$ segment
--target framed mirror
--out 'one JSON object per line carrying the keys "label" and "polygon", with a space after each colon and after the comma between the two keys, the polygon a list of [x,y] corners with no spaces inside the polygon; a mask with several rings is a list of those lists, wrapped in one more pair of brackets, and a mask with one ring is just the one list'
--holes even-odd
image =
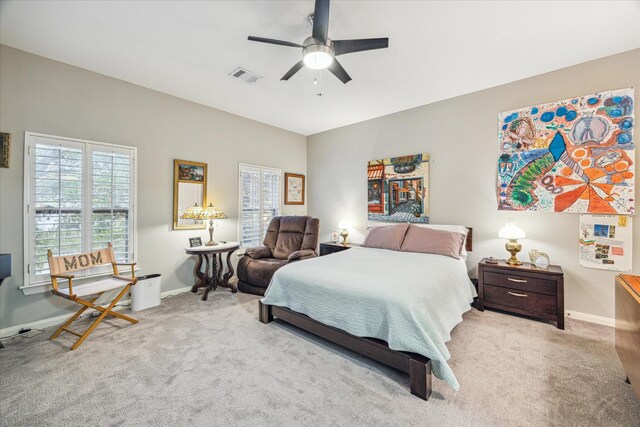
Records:
{"label": "framed mirror", "polygon": [[196,204],[201,207],[204,206],[206,198],[207,176],[207,164],[198,162],[174,159],[174,193],[173,216],[173,229],[202,229],[206,227],[205,221],[199,220],[181,218],[185,211]]}

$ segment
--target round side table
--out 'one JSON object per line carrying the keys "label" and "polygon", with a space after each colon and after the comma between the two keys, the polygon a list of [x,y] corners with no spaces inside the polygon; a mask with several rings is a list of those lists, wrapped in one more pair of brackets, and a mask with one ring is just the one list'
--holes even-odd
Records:
{"label": "round side table", "polygon": [[[205,245],[185,248],[185,252],[190,255],[194,255],[198,257],[194,270],[194,274],[196,281],[191,290],[195,294],[199,288],[205,287],[206,288],[202,297],[203,302],[207,300],[208,295],[211,290],[215,290],[218,286],[230,289],[234,293],[238,292],[236,286],[230,283],[229,280],[234,274],[234,270],[231,261],[231,254],[239,248],[239,242],[226,242],[211,246]],[[223,274],[224,266],[222,260],[222,254],[227,253],[226,260],[227,272]],[[206,270],[202,273],[202,267],[204,261]]]}

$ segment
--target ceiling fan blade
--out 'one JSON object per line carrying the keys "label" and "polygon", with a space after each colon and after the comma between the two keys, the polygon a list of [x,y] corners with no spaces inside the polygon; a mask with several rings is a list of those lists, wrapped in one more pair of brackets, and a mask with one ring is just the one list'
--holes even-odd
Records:
{"label": "ceiling fan blade", "polygon": [[259,37],[249,36],[248,39],[250,41],[260,42],[265,43],[284,46],[302,48],[303,46],[295,43],[273,39]]}
{"label": "ceiling fan blade", "polygon": [[333,43],[334,52],[335,56],[351,53],[370,50],[386,48],[388,47],[388,38],[374,38],[370,39],[364,39],[342,40],[334,40]]}
{"label": "ceiling fan blade", "polygon": [[315,5],[313,20],[313,27],[312,36],[317,40],[325,44],[327,43],[328,34],[329,16],[330,0],[316,0]]}
{"label": "ceiling fan blade", "polygon": [[290,69],[281,79],[282,80],[286,81],[301,69],[304,65],[304,61],[302,60],[301,60]]}
{"label": "ceiling fan blade", "polygon": [[332,73],[340,80],[345,84],[352,80],[351,78],[345,70],[337,60],[338,59],[334,58],[331,64],[328,68],[328,70]]}

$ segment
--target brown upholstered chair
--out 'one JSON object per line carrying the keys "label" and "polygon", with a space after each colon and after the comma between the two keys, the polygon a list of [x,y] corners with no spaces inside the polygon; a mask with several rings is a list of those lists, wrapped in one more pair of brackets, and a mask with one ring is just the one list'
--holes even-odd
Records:
{"label": "brown upholstered chair", "polygon": [[306,216],[282,216],[273,218],[268,227],[262,246],[255,247],[247,249],[244,256],[239,260],[237,269],[238,283],[238,288],[243,292],[260,295],[264,295],[267,288],[275,271],[290,262],[311,258],[317,256],[316,249],[318,241],[319,225],[319,219]]}

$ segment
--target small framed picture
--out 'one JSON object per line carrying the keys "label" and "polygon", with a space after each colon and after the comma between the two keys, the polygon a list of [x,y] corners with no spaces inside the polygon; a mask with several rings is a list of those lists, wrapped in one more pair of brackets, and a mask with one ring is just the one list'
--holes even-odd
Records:
{"label": "small framed picture", "polygon": [[175,159],[174,162],[174,167],[176,167],[178,172],[178,178],[180,181],[191,182],[206,182],[206,174],[207,164],[205,163],[195,162]]}
{"label": "small framed picture", "polygon": [[285,173],[285,205],[304,205],[305,201],[305,176],[301,174]]}
{"label": "small framed picture", "polygon": [[200,237],[191,237],[193,238],[189,238],[190,247],[193,247],[202,246],[202,242]]}
{"label": "small framed picture", "polygon": [[337,243],[339,240],[339,233],[335,231],[334,230],[331,234],[331,243]]}

